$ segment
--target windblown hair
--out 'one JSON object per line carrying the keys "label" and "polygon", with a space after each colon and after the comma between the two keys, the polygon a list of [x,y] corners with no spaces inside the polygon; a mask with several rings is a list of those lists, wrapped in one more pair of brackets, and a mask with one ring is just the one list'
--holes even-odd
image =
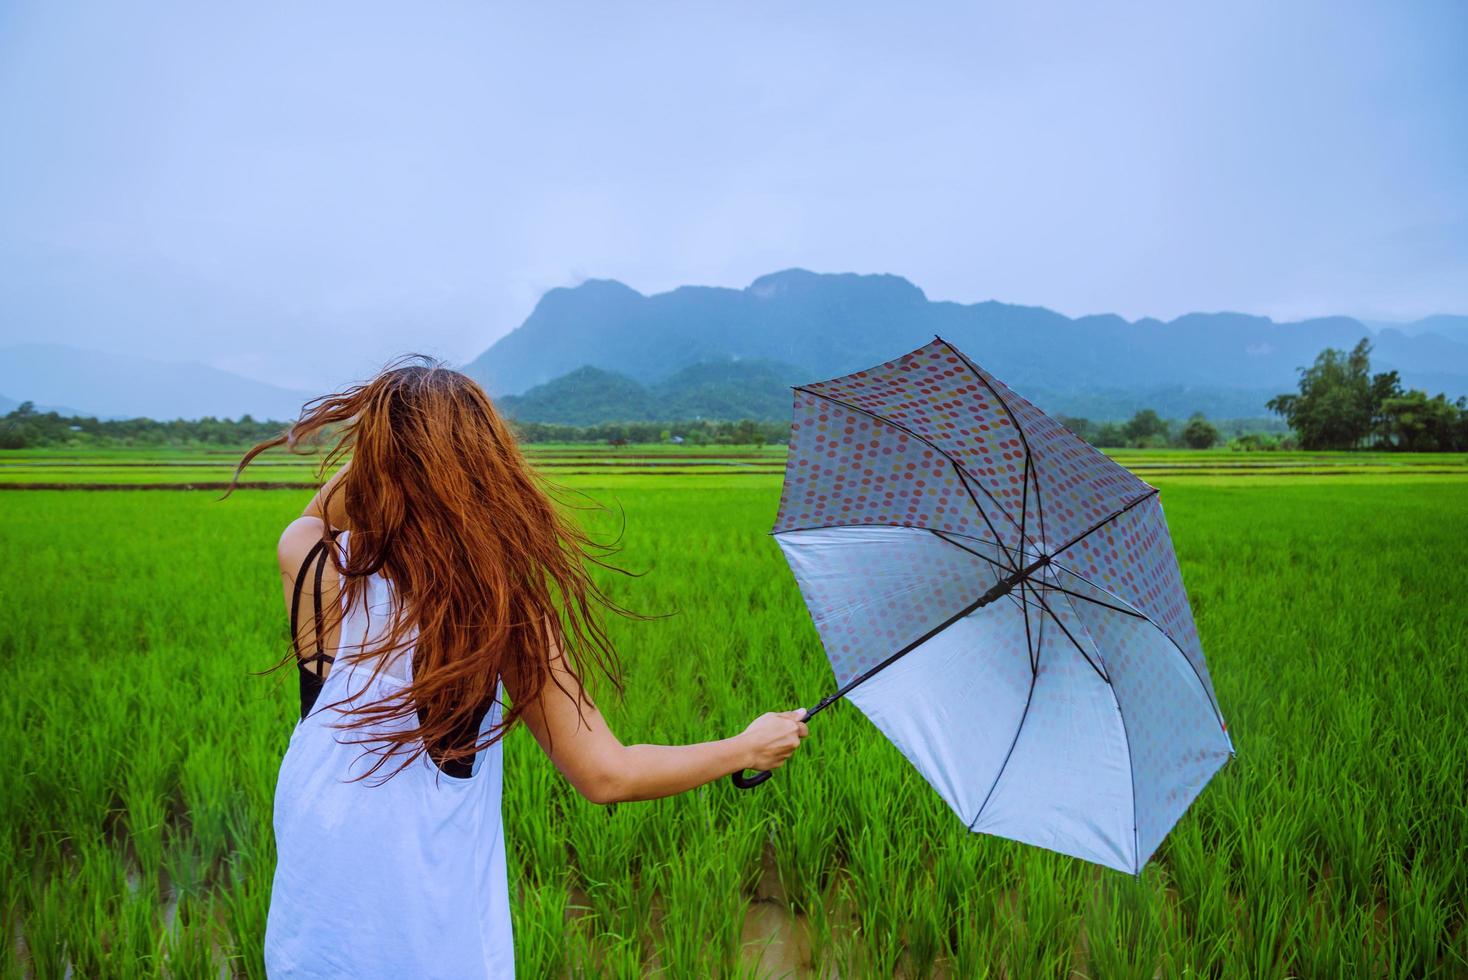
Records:
{"label": "windblown hair", "polygon": [[[564,651],[566,666],[579,680],[596,668],[621,691],[621,664],[599,618],[602,607],[627,615],[590,579],[588,564],[621,571],[606,561],[613,548],[594,541],[552,498],[553,487],[531,471],[510,429],[477,382],[428,358],[414,354],[395,363],[366,383],[307,402],[299,419],[284,434],[251,447],[237,466],[234,480],[259,453],[282,444],[295,451],[314,436],[329,443],[321,472],[351,456],[349,467],[322,499],[323,514],[335,513],[331,500],[339,494],[351,540],[345,562],[324,528],[327,551],[343,578],[342,610],[365,602],[369,575],[384,573],[398,614],[371,648],[349,652],[339,643],[336,669],[347,659],[376,658],[374,678],[390,657],[378,655],[413,647],[411,684],[371,703],[336,701],[344,716],[336,727],[360,732],[351,742],[370,746],[377,757],[366,777],[396,756],[395,775],[432,747],[443,747],[440,762],[468,758],[502,738],[543,689],[554,648]],[[517,680],[514,703],[480,741],[472,727],[475,713],[494,698],[498,680],[507,675]],[[580,706],[586,696],[555,681]]]}

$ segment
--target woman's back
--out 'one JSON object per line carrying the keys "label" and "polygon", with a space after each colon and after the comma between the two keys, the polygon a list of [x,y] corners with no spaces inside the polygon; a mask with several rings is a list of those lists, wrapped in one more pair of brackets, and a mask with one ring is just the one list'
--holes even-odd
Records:
{"label": "woman's back", "polygon": [[[373,677],[374,658],[356,662],[351,655],[385,636],[395,610],[387,580],[373,574],[362,601],[343,612],[337,658],[309,714],[295,728],[280,769],[275,798],[274,821],[278,858],[265,940],[265,961],[270,976],[513,977],[513,954],[501,813],[502,750],[499,740],[477,753],[468,777],[448,776],[424,753],[390,779],[382,776],[397,767],[392,760],[376,775],[356,780],[373,766],[380,748],[357,742],[365,733],[332,728],[341,716],[334,702],[360,705],[390,696],[412,681],[412,647],[402,650]],[[481,723],[482,734],[501,721],[498,700]],[[401,719],[378,728],[410,727],[410,720]],[[345,553],[351,536],[344,532],[337,541]]]}

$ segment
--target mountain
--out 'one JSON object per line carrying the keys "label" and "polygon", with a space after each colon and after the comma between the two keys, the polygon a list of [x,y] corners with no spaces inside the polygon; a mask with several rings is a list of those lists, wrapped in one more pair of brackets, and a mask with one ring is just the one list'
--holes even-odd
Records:
{"label": "mountain", "polygon": [[77,413],[105,418],[148,416],[156,419],[253,416],[258,419],[293,420],[310,395],[272,386],[200,364],[159,362],[135,356],[110,354],[53,344],[29,344],[0,349],[0,392],[41,405],[68,405]]}
{"label": "mountain", "polygon": [[942,335],[1033,401],[1054,412],[1113,419],[1147,406],[1177,417],[1197,411],[1220,417],[1263,415],[1268,397],[1295,388],[1298,368],[1310,364],[1323,347],[1349,348],[1364,336],[1373,336],[1375,369],[1399,369],[1405,383],[1455,395],[1468,393],[1468,343],[1450,336],[1465,317],[1430,318],[1407,329],[1336,316],[1288,323],[1237,313],[1192,313],[1167,322],[1102,315],[1071,318],[1047,309],[989,301],[973,304],[930,301],[919,287],[896,275],[820,274],[794,269],[759,277],[746,289],[690,286],[647,297],[616,281],[596,280],[547,292],[525,322],[464,367],[498,397],[525,393],[587,365],[653,388],[681,371],[710,363],[767,362],[787,366],[796,381],[829,378],[883,361]]}
{"label": "mountain", "polygon": [[651,387],[623,374],[585,366],[518,396],[501,396],[496,403],[507,415],[520,421],[586,425],[607,421],[631,421],[711,419],[780,419],[789,414],[790,385],[799,381],[799,370],[771,361],[724,361],[704,362],[684,369]]}
{"label": "mountain", "polygon": [[892,327],[917,321],[928,302],[919,289],[896,276],[822,276],[796,271],[761,278],[745,290],[710,287],[684,287],[649,298],[616,281],[590,280],[577,287],[547,291],[525,322],[464,368],[496,394],[517,394],[587,364],[620,373],[646,383],[662,380],[682,368],[709,361],[763,359],[807,369],[830,358],[829,343],[862,340],[869,346]]}
{"label": "mountain", "polygon": [[1437,315],[1415,321],[1403,323],[1376,321],[1362,321],[1376,331],[1394,330],[1409,336],[1417,336],[1425,334],[1435,334],[1443,338],[1461,343],[1468,344],[1468,316],[1454,315]]}
{"label": "mountain", "polygon": [[790,387],[807,379],[802,371],[788,364],[763,359],[747,361],[712,361],[689,366],[653,386],[652,391],[660,419],[778,419],[788,417],[791,400]]}
{"label": "mountain", "polygon": [[498,407],[509,417],[528,422],[550,422],[575,425],[589,425],[604,421],[646,421],[653,418],[649,393],[643,385],[625,375],[588,366],[584,366],[544,385],[537,386],[520,396],[509,396],[497,400]]}
{"label": "mountain", "polygon": [[19,407],[20,403],[4,396],[0,394],[0,414],[7,414]]}

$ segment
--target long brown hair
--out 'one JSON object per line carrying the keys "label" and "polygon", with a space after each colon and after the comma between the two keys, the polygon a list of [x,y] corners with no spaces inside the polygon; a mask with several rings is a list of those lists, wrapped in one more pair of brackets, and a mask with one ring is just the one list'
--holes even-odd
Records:
{"label": "long brown hair", "polygon": [[[349,656],[358,659],[413,646],[411,684],[370,704],[335,701],[345,717],[336,727],[362,731],[354,741],[378,755],[369,776],[395,755],[401,759],[390,778],[432,747],[443,746],[442,761],[467,759],[502,738],[543,688],[553,647],[563,649],[567,666],[578,679],[597,668],[621,691],[621,666],[598,615],[604,607],[626,614],[590,579],[588,564],[619,570],[605,561],[613,546],[597,543],[556,502],[554,488],[531,470],[510,429],[476,381],[429,358],[415,354],[397,361],[368,382],[312,400],[289,430],[248,450],[235,470],[235,479],[260,452],[283,444],[293,452],[314,438],[328,442],[321,473],[351,454],[350,465],[321,502],[327,515],[338,493],[351,536],[345,563],[324,527],[327,551],[344,579],[342,610],[365,600],[368,576],[382,571],[391,588],[397,613],[383,638]],[[496,684],[506,674],[516,679],[515,701],[480,741],[472,737],[473,718],[495,696]],[[369,730],[400,718],[409,722],[380,732]],[[580,706],[585,693],[566,691]],[[378,657],[374,678],[390,658]]]}

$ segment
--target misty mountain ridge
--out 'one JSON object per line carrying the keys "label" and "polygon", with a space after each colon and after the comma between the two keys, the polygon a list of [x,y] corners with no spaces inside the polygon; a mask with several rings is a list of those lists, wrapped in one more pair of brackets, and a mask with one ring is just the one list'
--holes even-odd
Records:
{"label": "misty mountain ridge", "polygon": [[1433,334],[1458,343],[1468,344],[1468,316],[1456,315],[1434,315],[1410,322],[1395,322],[1368,320],[1360,321],[1375,331],[1395,330],[1410,336]]}
{"label": "misty mountain ridge", "polygon": [[235,418],[249,413],[258,419],[293,420],[311,395],[282,388],[198,363],[167,363],[136,356],[113,354],[55,344],[26,344],[0,349],[0,391],[13,401],[34,401],[42,412],[46,406],[70,406],[63,414],[116,418],[147,417],[162,420],[206,417]]}
{"label": "misty mountain ridge", "polygon": [[[1326,347],[1351,348],[1362,336],[1372,336],[1374,370],[1398,369],[1407,385],[1455,397],[1468,392],[1468,316],[1442,315],[1402,324],[1331,317],[1288,323],[1236,313],[1193,313],[1168,322],[1104,315],[1070,318],[1045,308],[988,301],[972,304],[930,301],[918,286],[896,275],[819,274],[797,269],[761,276],[745,289],[689,286],[648,297],[612,279],[547,291],[525,322],[465,367],[514,418],[579,424],[657,419],[781,419],[789,416],[789,386],[848,373],[895,357],[942,335],[1047,411],[1096,419],[1125,418],[1144,406],[1176,418],[1200,411],[1217,418],[1261,417],[1267,398],[1296,387],[1297,371]],[[70,414],[161,419],[242,416],[289,420],[312,395],[195,363],[170,363],[51,344],[26,344],[0,349],[0,413],[28,400]]]}
{"label": "misty mountain ridge", "polygon": [[[54,413],[64,417],[86,417],[96,413],[81,413],[67,406],[38,404],[32,402],[32,411],[43,414]],[[19,408],[24,403],[16,399],[12,399],[0,394],[0,415],[8,414]]]}
{"label": "misty mountain ridge", "polygon": [[498,397],[534,394],[535,415],[555,415],[548,392],[531,390],[588,366],[652,387],[669,380],[678,372],[700,364],[751,361],[777,365],[780,373],[805,381],[839,376],[890,359],[942,335],[1011,386],[1051,412],[1102,418],[1122,418],[1145,406],[1176,417],[1200,411],[1215,417],[1264,416],[1269,397],[1296,388],[1297,372],[1326,347],[1349,348],[1366,335],[1372,337],[1374,370],[1398,369],[1405,384],[1455,396],[1468,393],[1468,344],[1453,338],[1468,334],[1468,316],[1439,316],[1409,324],[1366,323],[1342,315],[1281,324],[1269,318],[1236,313],[1192,313],[1166,322],[1151,318],[1129,321],[1113,314],[1070,318],[1048,309],[989,301],[972,304],[930,301],[918,286],[895,275],[820,274],[794,269],[759,277],[746,289],[688,286],[648,297],[612,279],[548,291],[525,322],[464,367]]}

